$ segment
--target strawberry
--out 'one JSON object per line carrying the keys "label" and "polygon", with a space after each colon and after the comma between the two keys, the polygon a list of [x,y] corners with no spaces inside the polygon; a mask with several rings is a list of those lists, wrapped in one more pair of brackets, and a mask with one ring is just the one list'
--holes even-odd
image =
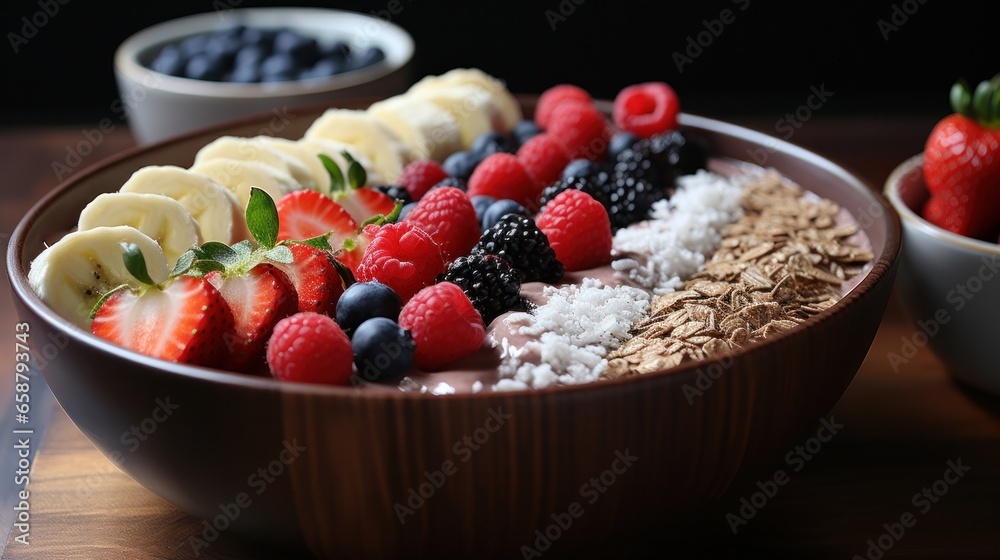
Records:
{"label": "strawberry", "polygon": [[568,84],[564,84],[550,87],[540,95],[537,102],[534,115],[534,119],[537,124],[544,129],[549,128],[553,121],[553,113],[556,107],[565,102],[570,101],[585,102],[583,103],[592,104],[592,98],[588,92],[576,86]]}
{"label": "strawberry", "polygon": [[172,361],[212,367],[220,365],[226,353],[225,339],[233,332],[234,318],[229,306],[214,286],[203,278],[180,276],[170,280],[163,286],[152,286],[139,292],[123,289],[114,292],[99,304],[91,328],[92,333],[104,339],[149,356]]}
{"label": "strawberry", "polygon": [[542,133],[533,137],[520,147],[517,152],[517,159],[536,182],[542,185],[550,185],[560,178],[564,169],[570,162],[570,157],[562,143],[557,137],[549,133]]}
{"label": "strawberry", "polygon": [[414,203],[418,201],[435,185],[449,176],[440,163],[433,160],[419,160],[410,163],[405,166],[396,182],[404,187]]}
{"label": "strawberry", "polygon": [[563,144],[572,159],[583,158],[596,161],[603,161],[606,157],[607,149],[612,136],[611,129],[605,117],[593,104],[580,101],[570,100],[562,103],[553,110],[551,123],[546,132],[557,137]]}
{"label": "strawberry", "polygon": [[298,302],[298,311],[303,312],[315,312],[335,316],[338,299],[346,288],[346,282],[341,272],[342,265],[335,259],[330,251],[304,244],[289,244],[293,259],[293,263],[273,263],[277,267],[287,275],[295,290]]}
{"label": "strawberry", "polygon": [[416,345],[414,360],[418,367],[428,370],[438,369],[478,350],[482,345],[485,338],[485,328],[480,314],[460,287],[449,282],[441,282],[421,290],[403,306],[399,318],[399,326],[410,332]]}
{"label": "strawberry", "polygon": [[330,176],[331,182],[331,196],[335,202],[344,208],[357,224],[361,224],[370,219],[379,215],[389,215],[396,206],[396,202],[386,194],[375,189],[364,187],[368,179],[364,168],[345,151],[341,154],[348,160],[349,166],[346,176],[335,162],[326,155],[319,155]]}
{"label": "strawberry", "polygon": [[629,86],[621,90],[615,98],[613,105],[613,120],[620,129],[633,133],[642,138],[646,138],[677,128],[677,115],[680,109],[677,95],[669,85],[662,82],[648,82]]}
{"label": "strawberry", "polygon": [[609,217],[603,205],[585,192],[575,189],[567,189],[548,202],[536,218],[536,224],[548,239],[557,259],[570,271],[578,271],[597,267],[609,263],[611,259],[612,235]]}
{"label": "strawberry", "polygon": [[298,299],[294,287],[286,274],[270,263],[260,263],[244,273],[237,274],[214,271],[205,276],[219,292],[232,310],[235,326],[233,334],[225,337],[228,353],[225,362],[226,368],[235,371],[256,372],[263,366],[265,344],[277,322],[298,311]]}
{"label": "strawberry", "polygon": [[428,233],[440,247],[445,261],[450,262],[456,258],[467,254],[478,241],[481,233],[475,210],[470,200],[463,191],[454,187],[438,187],[426,194],[406,217],[404,221],[415,224]]}
{"label": "strawberry", "polygon": [[391,287],[404,303],[423,287],[433,284],[439,274],[445,271],[445,263],[439,246],[433,240],[429,234],[410,222],[383,225],[375,231],[357,268],[357,280],[364,282],[376,280]]}
{"label": "strawberry", "polygon": [[357,223],[345,209],[327,196],[315,191],[301,190],[285,195],[276,205],[279,223],[278,240],[304,240],[328,234],[328,242],[333,246],[339,247],[345,240],[355,235],[358,228]]}
{"label": "strawberry", "polygon": [[345,385],[352,374],[353,355],[349,338],[333,319],[326,315],[310,312],[301,312],[280,320],[275,326],[267,344],[266,360],[272,376],[278,380],[339,385]]}
{"label": "strawberry", "polygon": [[526,170],[515,155],[507,153],[493,153],[488,156],[475,168],[468,182],[468,194],[470,198],[483,195],[492,197],[497,200],[508,199],[513,200],[532,211],[538,208],[537,201],[541,193],[542,187]]}
{"label": "strawberry", "polygon": [[934,127],[927,140],[924,151],[923,174],[930,196],[923,209],[923,217],[935,225],[957,234],[974,238],[985,238],[1000,228],[1000,73],[991,80],[980,83],[974,93],[970,93],[968,86],[963,80],[953,86],[951,93],[952,106],[956,113],[945,117]]}

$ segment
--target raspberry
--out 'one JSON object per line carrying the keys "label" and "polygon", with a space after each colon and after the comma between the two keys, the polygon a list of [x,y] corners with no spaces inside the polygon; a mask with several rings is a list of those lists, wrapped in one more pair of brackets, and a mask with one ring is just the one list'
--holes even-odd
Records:
{"label": "raspberry", "polygon": [[461,288],[449,282],[442,282],[423,289],[404,305],[399,317],[399,326],[410,331],[416,344],[414,359],[418,367],[429,370],[437,369],[478,350],[485,339],[485,330],[481,316]]}
{"label": "raspberry", "polygon": [[522,164],[526,170],[539,184],[548,185],[560,178],[563,170],[570,161],[569,155],[559,139],[550,133],[543,133],[533,137],[520,147],[517,153],[517,158]]}
{"label": "raspberry", "polygon": [[449,176],[439,163],[432,160],[420,160],[409,163],[405,166],[396,182],[405,188],[413,202],[421,199],[431,187]]}
{"label": "raspberry", "polygon": [[558,195],[544,207],[542,211],[536,218],[536,224],[549,240],[558,260],[562,262],[567,270],[572,271],[585,270],[607,264],[611,259],[612,237],[611,227],[607,212],[603,206],[587,193],[576,189],[568,189]]}
{"label": "raspberry", "polygon": [[541,94],[537,102],[535,112],[535,122],[541,127],[545,129],[551,127],[553,112],[556,107],[567,101],[578,101],[590,104],[592,103],[592,97],[586,91],[576,86],[567,84],[551,87]]}
{"label": "raspberry", "polygon": [[406,216],[405,221],[415,224],[428,233],[440,247],[445,261],[449,262],[460,256],[468,254],[480,237],[479,223],[473,205],[464,192],[454,187],[438,187],[430,191],[418,202],[416,207]]}
{"label": "raspberry", "polygon": [[356,275],[358,281],[365,282],[376,280],[392,288],[404,303],[424,287],[434,283],[437,276],[445,270],[445,265],[440,248],[433,240],[430,235],[411,222],[383,225],[375,232],[360,261]]}
{"label": "raspberry", "polygon": [[271,374],[279,380],[338,385],[346,384],[352,373],[353,355],[349,338],[333,319],[323,314],[312,312],[301,312],[283,319],[276,324],[268,342],[266,355]]}
{"label": "raspberry", "polygon": [[533,211],[537,209],[537,200],[541,192],[541,187],[528,173],[515,155],[507,153],[494,153],[489,156],[478,165],[469,180],[468,193],[469,197],[484,195],[489,196],[497,200],[510,199],[515,201]]}
{"label": "raspberry", "polygon": [[613,106],[613,118],[616,125],[621,129],[635,134],[640,137],[645,138],[676,128],[678,114],[680,109],[677,95],[670,86],[662,82],[647,82],[626,87],[616,96]]}
{"label": "raspberry", "polygon": [[570,155],[571,159],[584,158],[597,161],[604,161],[612,135],[610,128],[603,114],[591,104],[578,101],[567,101],[555,108],[552,115],[552,122],[547,131],[559,138]]}

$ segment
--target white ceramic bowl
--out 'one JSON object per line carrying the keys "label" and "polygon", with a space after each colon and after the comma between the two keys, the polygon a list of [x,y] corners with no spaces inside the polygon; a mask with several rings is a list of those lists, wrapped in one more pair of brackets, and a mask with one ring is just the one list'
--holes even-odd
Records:
{"label": "white ceramic bowl", "polygon": [[900,164],[887,179],[885,194],[901,218],[903,238],[898,286],[905,305],[916,322],[913,336],[901,341],[899,352],[889,358],[896,363],[905,362],[924,345],[929,345],[956,378],[981,389],[1000,395],[1000,272],[1000,245],[965,237],[943,230],[920,217],[919,210],[928,197],[922,171],[923,155],[917,155]]}
{"label": "white ceramic bowl", "polygon": [[[339,99],[368,96],[389,96],[404,91],[410,81],[409,71],[414,53],[414,44],[410,35],[400,27],[384,19],[347,11],[306,8],[247,8],[199,14],[163,22],[136,33],[123,42],[116,51],[114,64],[117,84],[131,130],[140,143],[149,143],[212,124],[247,115],[260,114],[299,106],[334,102]],[[376,45],[385,52],[385,60],[372,66],[325,78],[266,83],[229,83],[205,81],[172,76],[153,71],[146,66],[156,49],[165,44],[188,36],[236,24],[268,28],[287,27],[322,41],[343,40],[356,49]]]}

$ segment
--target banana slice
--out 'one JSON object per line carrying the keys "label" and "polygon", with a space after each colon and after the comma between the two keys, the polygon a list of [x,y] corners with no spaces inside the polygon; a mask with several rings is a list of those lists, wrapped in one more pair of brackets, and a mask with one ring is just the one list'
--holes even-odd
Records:
{"label": "banana slice", "polygon": [[476,138],[485,133],[493,131],[503,132],[506,128],[505,120],[496,99],[484,88],[473,85],[456,85],[441,88],[427,87],[406,94],[406,96],[433,103],[450,114],[458,123],[460,128],[462,149],[468,150]]}
{"label": "banana slice", "polygon": [[506,88],[503,82],[478,69],[473,68],[467,69],[457,68],[438,76],[427,76],[416,83],[408,90],[407,94],[427,89],[448,88],[461,85],[471,85],[483,88],[492,96],[502,116],[503,126],[502,132],[508,132],[523,118],[519,103]]}
{"label": "banana slice", "polygon": [[180,255],[195,245],[201,246],[202,238],[199,225],[183,205],[173,199],[163,195],[119,192],[99,195],[85,207],[81,213],[78,224],[78,230],[82,231],[107,226],[131,226],[156,241],[162,249],[169,266],[173,267]]}
{"label": "banana slice", "polygon": [[[366,187],[382,183],[382,177],[374,167],[372,161],[363,154],[359,152],[352,146],[336,141],[315,138],[298,140],[299,148],[311,154],[319,162],[318,154],[323,154],[333,159],[345,174],[350,164],[343,155],[345,151],[349,154],[365,169],[367,177]],[[323,171],[326,177],[326,189],[319,192],[329,193],[330,185],[330,177],[324,166]]]}
{"label": "banana slice", "polygon": [[462,149],[462,140],[460,126],[452,114],[433,103],[412,96],[400,95],[372,104],[368,109],[368,113],[391,130],[418,155],[419,159],[432,159],[441,161],[451,154]]}
{"label": "banana slice", "polygon": [[80,327],[88,329],[91,322],[89,315],[93,307],[104,293],[122,284],[127,284],[137,289],[144,286],[128,272],[124,264],[122,243],[137,245],[144,256],[148,274],[154,282],[159,283],[167,279],[170,269],[162,250],[156,242],[133,227],[124,226],[98,228],[70,233],[44,251],[32,261],[28,276],[29,284],[40,298],[53,310]]}
{"label": "banana slice", "polygon": [[284,195],[302,188],[291,176],[280,169],[263,163],[225,158],[214,158],[192,166],[191,171],[203,174],[211,178],[232,192],[245,210],[250,197],[251,187],[257,187],[263,190],[277,203]]}
{"label": "banana slice", "polygon": [[211,159],[226,158],[263,163],[284,171],[303,187],[312,190],[316,188],[314,176],[310,169],[297,159],[272,147],[260,136],[253,138],[226,136],[222,136],[201,148],[195,156],[194,167]]}
{"label": "banana slice", "polygon": [[176,166],[147,166],[136,171],[126,183],[121,187],[120,192],[155,194],[167,196],[181,203],[199,225],[203,241],[217,241],[228,245],[241,240],[250,239],[250,233],[246,225],[244,210],[233,193],[207,176]]}
{"label": "banana slice", "polygon": [[376,171],[386,181],[394,181],[399,175],[405,165],[416,158],[411,149],[398,138],[395,134],[365,111],[340,109],[330,109],[315,120],[306,132],[304,138],[309,140],[316,139],[332,140],[352,146],[356,153],[362,154],[372,162]]}
{"label": "banana slice", "polygon": [[260,136],[259,139],[271,148],[294,158],[308,168],[316,190],[326,193],[330,188],[330,178],[324,166],[315,152],[299,141],[278,137]]}

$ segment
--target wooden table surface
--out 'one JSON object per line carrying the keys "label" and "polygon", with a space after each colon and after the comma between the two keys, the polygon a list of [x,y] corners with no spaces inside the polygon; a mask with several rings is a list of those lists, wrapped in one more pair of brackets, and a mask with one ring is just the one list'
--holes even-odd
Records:
{"label": "wooden table surface", "polygon": [[[923,348],[908,362],[895,370],[887,357],[916,332],[914,321],[904,314],[894,299],[865,363],[831,415],[842,428],[796,471],[781,464],[792,476],[734,535],[726,518],[754,494],[752,489],[731,495],[708,520],[678,532],[664,527],[664,533],[639,543],[609,543],[606,550],[590,552],[595,557],[662,557],[667,550],[678,557],[729,558],[1000,558],[1000,400],[956,385],[930,350]],[[34,458],[30,486],[30,545],[15,542],[16,530],[10,532],[14,504],[10,479],[17,463],[10,434],[1,435],[0,532],[4,558],[195,558],[187,538],[201,532],[200,523],[136,484],[99,453],[48,396],[40,376],[31,381]],[[797,129],[791,140],[845,165],[878,189],[894,164],[919,151],[935,117],[824,119],[818,116]],[[0,207],[4,240],[27,207],[57,183],[53,162],[66,162],[67,150],[85,140],[84,127],[0,131],[4,203]],[[224,535],[200,552],[200,558],[253,558],[288,557],[280,552]],[[76,171],[133,144],[123,124],[102,138]],[[0,416],[5,433],[15,428],[12,380],[0,384]],[[16,322],[9,296],[0,297],[0,329],[13,335]],[[745,119],[733,121],[774,134],[774,120]],[[0,346],[0,363],[14,363],[12,344]],[[955,464],[962,476],[945,473]]]}

